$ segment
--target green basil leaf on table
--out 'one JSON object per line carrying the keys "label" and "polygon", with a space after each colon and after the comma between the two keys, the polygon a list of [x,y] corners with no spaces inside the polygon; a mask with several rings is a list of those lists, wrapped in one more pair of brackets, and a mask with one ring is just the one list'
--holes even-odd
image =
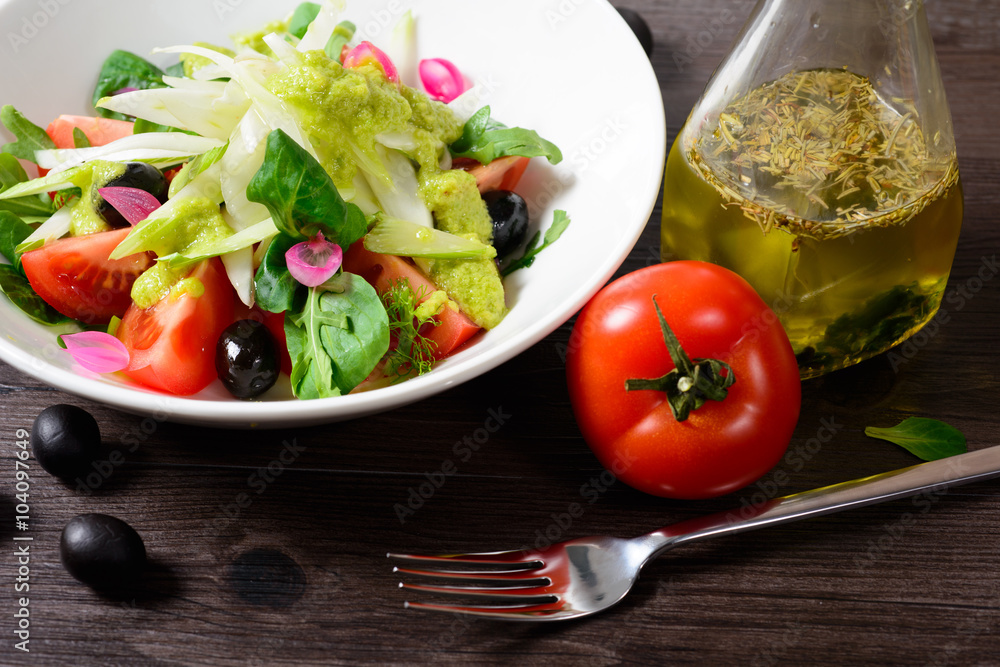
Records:
{"label": "green basil leaf on table", "polygon": [[930,461],[950,457],[967,451],[967,443],[964,434],[953,426],[935,419],[910,417],[894,427],[887,428],[867,427],[864,433],[869,436],[889,441],[902,447],[925,461]]}

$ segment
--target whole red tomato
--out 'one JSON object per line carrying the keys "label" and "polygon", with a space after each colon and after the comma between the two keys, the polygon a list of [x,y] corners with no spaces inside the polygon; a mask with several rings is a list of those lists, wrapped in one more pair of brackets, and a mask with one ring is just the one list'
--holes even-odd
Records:
{"label": "whole red tomato", "polygon": [[[796,360],[786,334],[776,315],[745,280],[727,269],[705,262],[677,261],[648,267],[623,276],[604,288],[581,311],[574,326],[567,355],[567,377],[573,409],[584,438],[605,467],[634,488],[659,496],[688,499],[713,497],[735,491],[755,481],[776,464],[784,454],[796,424],[801,404],[801,385]],[[664,378],[664,384],[680,397],[687,396],[689,413],[682,422],[674,413],[667,392],[656,389],[626,389],[626,381]],[[697,363],[701,386],[677,372],[668,349],[656,304],[683,351],[679,360],[690,372]]]}

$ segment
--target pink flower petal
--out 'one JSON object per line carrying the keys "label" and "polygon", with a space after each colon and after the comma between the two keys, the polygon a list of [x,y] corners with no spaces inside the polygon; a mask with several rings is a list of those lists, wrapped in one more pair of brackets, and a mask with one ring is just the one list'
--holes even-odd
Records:
{"label": "pink flower petal", "polygon": [[122,370],[129,365],[129,354],[124,344],[114,336],[103,332],[95,331],[84,331],[78,333],[61,335],[61,338],[69,353],[80,366],[95,373],[109,373]]}
{"label": "pink flower petal", "polygon": [[363,41],[347,53],[343,59],[343,65],[347,68],[355,68],[367,62],[374,62],[379,65],[389,81],[398,84],[400,80],[397,69],[388,56],[382,51],[367,41]]}
{"label": "pink flower petal", "polygon": [[340,246],[325,240],[321,232],[315,238],[292,246],[285,254],[286,264],[289,271],[293,278],[305,286],[314,287],[322,284],[331,278],[341,266],[343,258],[343,252]]}
{"label": "pink flower petal", "polygon": [[144,220],[161,205],[158,199],[150,193],[138,188],[122,187],[105,187],[99,189],[98,193],[132,225]]}
{"label": "pink flower petal", "polygon": [[438,58],[421,60],[418,67],[422,85],[424,89],[431,98],[447,103],[452,101],[468,89],[469,87],[463,75],[453,63],[445,59]]}

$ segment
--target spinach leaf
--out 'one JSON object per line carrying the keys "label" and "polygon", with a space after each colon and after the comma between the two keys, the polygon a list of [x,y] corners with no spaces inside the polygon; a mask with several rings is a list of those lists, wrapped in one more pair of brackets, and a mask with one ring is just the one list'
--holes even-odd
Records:
{"label": "spinach leaf", "polygon": [[12,105],[4,105],[0,111],[0,120],[9,132],[15,136],[16,140],[3,146],[1,151],[36,164],[35,150],[55,149],[55,145],[44,129],[34,124],[19,112]]}
{"label": "spinach leaf", "polygon": [[0,289],[10,300],[14,304],[34,320],[47,325],[58,324],[69,320],[50,306],[39,296],[32,289],[26,277],[12,265],[0,264]]}
{"label": "spinach leaf", "polygon": [[462,136],[449,146],[450,151],[454,157],[467,157],[475,159],[483,164],[488,164],[497,158],[506,156],[545,157],[551,164],[558,164],[562,159],[562,154],[558,147],[538,135],[536,131],[519,128],[510,128],[490,118],[491,111],[489,106],[484,106],[473,115],[465,124]]}
{"label": "spinach leaf", "polygon": [[107,118],[129,120],[124,114],[97,107],[99,100],[125,88],[145,89],[166,87],[162,80],[164,72],[156,66],[139,56],[123,50],[115,50],[108,57],[103,64],[98,76],[98,80],[93,95],[92,102],[99,114]]}
{"label": "spinach leaf", "polygon": [[299,399],[322,398],[348,393],[368,376],[389,348],[389,327],[387,314],[374,288],[359,276],[342,271],[324,285],[310,289],[305,305],[300,312],[285,314],[285,331],[293,366],[291,377],[293,391]]}
{"label": "spinach leaf", "polygon": [[554,243],[570,225],[570,218],[564,210],[555,210],[553,221],[544,236],[544,241],[539,245],[540,232],[536,232],[528,243],[522,256],[504,268],[501,272],[501,276],[506,276],[518,269],[530,267],[540,252]]}
{"label": "spinach leaf", "polygon": [[[0,211],[9,211],[19,216],[31,216],[46,217],[52,214],[53,210],[52,199],[46,194],[39,194],[10,199],[0,200]],[[0,153],[0,193],[29,180],[24,170],[14,155],[7,153]]]}
{"label": "spinach leaf", "polygon": [[367,219],[356,205],[344,201],[328,174],[316,159],[281,130],[274,130],[268,135],[264,163],[247,186],[247,196],[250,201],[264,204],[268,209],[278,230],[298,240],[306,240],[321,232],[327,240],[347,248],[367,232]]}
{"label": "spinach leaf", "polygon": [[302,2],[295,9],[290,19],[287,31],[300,40],[304,37],[309,26],[315,19],[318,15],[321,9],[321,5],[311,2]]}
{"label": "spinach leaf", "polygon": [[33,232],[33,228],[24,222],[16,215],[8,211],[0,211],[0,253],[13,265],[18,265],[19,257],[15,250],[18,245]]}
{"label": "spinach leaf", "polygon": [[902,447],[923,460],[928,461],[946,458],[967,451],[966,437],[957,429],[946,423],[933,419],[912,417],[906,419],[894,427],[888,428],[866,427],[865,435],[889,441]]}
{"label": "spinach leaf", "polygon": [[263,260],[255,275],[256,302],[263,309],[269,312],[278,313],[288,311],[293,313],[302,309],[307,288],[292,277],[287,268],[285,253],[298,242],[285,234],[278,234],[272,241],[266,252]]}

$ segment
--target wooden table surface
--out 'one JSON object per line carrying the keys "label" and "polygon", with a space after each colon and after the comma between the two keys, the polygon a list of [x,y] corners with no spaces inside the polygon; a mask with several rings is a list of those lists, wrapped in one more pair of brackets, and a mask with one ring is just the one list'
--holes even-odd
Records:
{"label": "wooden table surface", "polygon": [[[424,402],[360,421],[292,430],[221,432],[128,415],[57,391],[0,363],[0,583],[0,664],[150,665],[169,664],[266,665],[348,663],[614,663],[986,665],[1000,661],[1000,483],[985,483],[685,547],[649,565],[632,594],[617,608],[586,621],[561,624],[506,624],[405,610],[386,551],[447,552],[509,548],[535,542],[539,536],[636,535],[669,523],[757,500],[911,465],[917,461],[900,448],[862,435],[867,425],[890,425],[910,415],[942,418],[964,431],[973,450],[999,444],[1000,289],[995,262],[1000,236],[1000,137],[995,120],[1000,101],[1000,4],[990,0],[938,0],[927,7],[955,125],[967,209],[945,307],[949,318],[896,365],[883,358],[803,384],[803,412],[790,447],[800,455],[782,462],[757,485],[720,499],[686,502],[647,497],[619,483],[602,486],[601,469],[579,435],[569,405],[559,347],[568,341],[571,321],[516,359],[477,379]],[[655,35],[653,62],[662,89],[670,141],[753,5],[733,0],[622,0],[643,14]],[[29,429],[41,408],[60,402],[82,405],[96,416],[104,433],[105,459],[83,484],[64,484],[40,472],[31,477],[29,531],[14,530],[14,462],[18,429]],[[70,517],[89,511],[124,518],[143,535],[153,567],[134,596],[106,599],[69,577],[58,559],[59,534]],[[15,650],[18,567],[13,536],[30,535],[30,654]],[[657,261],[660,205],[619,274]],[[403,522],[394,510],[449,461],[458,470]],[[499,415],[503,422],[475,452],[453,448]],[[576,502],[584,509],[571,519],[566,512]]]}

